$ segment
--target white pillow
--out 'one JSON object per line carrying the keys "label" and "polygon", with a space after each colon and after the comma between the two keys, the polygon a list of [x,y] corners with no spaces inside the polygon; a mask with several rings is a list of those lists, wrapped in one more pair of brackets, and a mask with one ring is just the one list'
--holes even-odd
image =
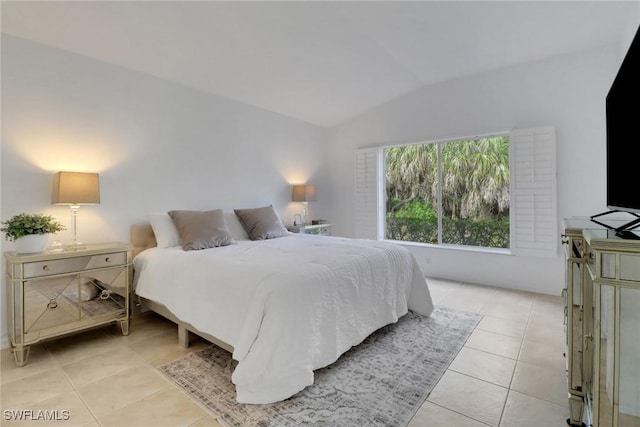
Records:
{"label": "white pillow", "polygon": [[154,233],[159,248],[165,248],[169,247],[180,246],[181,244],[180,236],[176,227],[168,213],[155,213],[149,215],[149,220]]}
{"label": "white pillow", "polygon": [[232,211],[224,211],[224,215],[225,221],[227,228],[231,235],[234,240],[250,240],[249,236],[243,227],[235,213]]}

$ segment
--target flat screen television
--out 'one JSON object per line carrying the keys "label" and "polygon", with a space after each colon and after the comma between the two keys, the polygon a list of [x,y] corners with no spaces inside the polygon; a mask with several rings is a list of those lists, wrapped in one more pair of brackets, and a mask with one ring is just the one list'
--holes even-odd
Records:
{"label": "flat screen television", "polygon": [[[636,219],[616,229],[620,231],[633,229],[640,226],[640,29],[639,27],[621,65],[606,98],[606,196],[607,208],[615,212],[623,211],[631,213]],[[638,234],[628,234],[624,236],[621,232],[621,237],[635,238]],[[606,212],[595,217],[610,213]]]}

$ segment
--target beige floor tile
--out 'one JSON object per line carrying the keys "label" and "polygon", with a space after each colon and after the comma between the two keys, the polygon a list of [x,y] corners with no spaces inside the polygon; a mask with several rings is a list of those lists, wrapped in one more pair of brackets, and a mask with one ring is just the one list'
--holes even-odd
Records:
{"label": "beige floor tile", "polygon": [[515,360],[474,349],[465,347],[460,352],[449,367],[450,370],[463,374],[504,387],[509,388],[516,364]]}
{"label": "beige floor tile", "polygon": [[493,300],[484,305],[481,311],[481,314],[485,314],[509,320],[513,320],[521,322],[526,322],[529,320],[531,304],[523,303],[516,304]]}
{"label": "beige floor tile", "polygon": [[459,283],[456,289],[456,293],[466,296],[472,296],[482,300],[486,302],[490,301],[496,294],[499,288],[488,286],[475,285],[467,283]]}
{"label": "beige floor tile", "polygon": [[558,345],[556,342],[544,341],[533,341],[525,339],[517,360],[521,361],[544,368],[548,368],[554,371],[566,369],[566,361],[564,356],[565,348],[563,344]]}
{"label": "beige floor tile", "polygon": [[521,339],[524,335],[528,323],[519,321],[507,320],[489,315],[484,315],[477,328],[486,331],[509,336]]}
{"label": "beige floor tile", "polygon": [[536,296],[536,300],[553,302],[554,303],[562,305],[564,304],[564,296],[563,296],[560,291],[559,293],[554,295],[548,294],[535,294]]}
{"label": "beige floor tile", "polygon": [[62,365],[83,359],[113,348],[119,346],[112,335],[108,334],[104,328],[71,335],[61,338],[46,342],[45,346],[57,361]]}
{"label": "beige floor tile", "polygon": [[559,329],[563,330],[563,309],[561,309],[560,312],[555,315],[543,314],[545,315],[537,315],[533,314],[531,315],[528,323],[528,327],[532,326],[543,328],[550,330],[555,330]]}
{"label": "beige floor tile", "polygon": [[517,305],[520,307],[525,307],[530,310],[534,304],[536,298],[536,294],[524,291],[515,290],[502,288],[498,288],[492,300],[494,302],[499,302],[511,305]]}
{"label": "beige floor tile", "polygon": [[442,294],[447,302],[454,304],[461,300],[475,301],[477,303],[483,305],[489,301],[496,292],[496,288],[487,286],[476,285],[460,282],[441,280],[436,283],[436,294]]}
{"label": "beige floor tile", "polygon": [[408,427],[486,427],[486,425],[463,415],[426,401],[413,418],[408,425]]}
{"label": "beige floor tile", "polygon": [[176,332],[170,332],[161,334],[130,345],[130,348],[152,365],[157,367],[163,364],[177,359],[191,352],[204,348],[210,344],[192,335],[191,344],[189,348],[182,348],[178,343],[177,329]]}
{"label": "beige floor tile", "polygon": [[500,427],[566,427],[566,418],[568,418],[568,409],[562,406],[511,390],[509,393],[506,404]]}
{"label": "beige floor tile", "polygon": [[471,296],[452,296],[444,298],[441,302],[441,305],[457,310],[469,312],[480,313],[485,304],[484,300],[480,300]]}
{"label": "beige floor tile", "polygon": [[428,398],[428,401],[436,404],[492,426],[497,426],[500,418],[507,395],[508,389],[451,371],[447,370]]}
{"label": "beige floor tile", "polygon": [[159,316],[152,313],[146,313],[132,318],[130,322],[129,335],[127,336],[122,335],[119,325],[115,325],[107,331],[119,342],[128,345],[142,341],[164,333],[172,332],[177,334],[177,326],[173,323]]}
{"label": "beige floor tile", "polygon": [[468,283],[462,282],[453,282],[456,283],[456,287],[454,288],[455,294],[465,297],[472,297],[482,301],[484,303],[488,302],[494,297],[496,293],[499,288],[488,286],[476,285]]}
{"label": "beige floor tile", "polygon": [[73,390],[71,385],[61,370],[56,368],[45,372],[36,374],[8,383],[2,385],[2,409],[22,409],[28,406],[56,397],[56,396]]}
{"label": "beige floor tile", "polygon": [[562,325],[565,321],[564,310],[564,306],[554,307],[550,307],[542,309],[536,309],[534,304],[534,308],[532,310],[532,319],[536,319],[543,318],[547,321],[556,325]]}
{"label": "beige floor tile", "polygon": [[454,286],[447,282],[432,278],[427,277],[426,279],[427,281],[432,298],[435,304],[442,305],[441,302],[454,291]]}
{"label": "beige floor tile", "polygon": [[553,311],[557,309],[561,311],[563,308],[565,303],[565,299],[563,296],[557,295],[535,294],[535,300],[533,310],[539,310],[541,311],[546,310]]}
{"label": "beige floor tile", "polygon": [[562,347],[564,347],[566,338],[562,322],[558,322],[557,324],[550,324],[552,325],[530,322],[528,323],[525,335],[525,341],[529,341],[544,342]]}
{"label": "beige floor tile", "polygon": [[175,388],[171,388],[159,392],[145,398],[113,412],[107,416],[97,419],[103,427],[144,426],[162,427],[164,426],[173,427],[188,426],[193,423],[208,415],[200,407],[184,394]]}
{"label": "beige floor tile", "polygon": [[173,387],[158,371],[148,366],[138,366],[91,383],[79,389],[78,392],[95,415],[97,417],[102,417],[135,401],[144,398],[164,389]]}
{"label": "beige floor tile", "polygon": [[472,348],[512,359],[517,359],[521,344],[521,339],[491,332],[476,329],[469,338],[465,346],[466,347]]}
{"label": "beige floor tile", "polygon": [[516,366],[513,380],[511,388],[516,391],[564,406],[568,406],[566,375],[564,368],[558,369],[543,368],[519,361]]}
{"label": "beige floor tile", "polygon": [[558,330],[562,331],[564,329],[562,328],[564,321],[564,307],[557,309],[553,309],[551,308],[542,310],[538,309],[534,307],[531,311],[530,319],[532,320],[531,324],[538,325],[542,325],[546,326],[550,330]]}
{"label": "beige floor tile", "polygon": [[442,305],[450,308],[478,313],[482,308],[486,302],[495,291],[489,288],[485,289],[477,286],[475,287],[448,281],[437,280],[435,283],[429,282],[429,289],[433,291],[435,304]]}
{"label": "beige floor tile", "polygon": [[36,374],[45,372],[56,367],[57,364],[48,351],[40,344],[31,345],[26,365],[19,367],[16,365],[14,356],[10,349],[1,350],[0,363],[1,374],[0,379],[1,384],[15,381],[22,378]]}
{"label": "beige floor tile", "polygon": [[66,392],[55,397],[21,409],[24,409],[41,418],[22,421],[3,421],[2,426],[18,426],[22,427],[33,426],[45,426],[52,425],[68,427],[77,426],[83,426],[89,423],[95,422],[95,419],[75,392]]}
{"label": "beige floor tile", "polygon": [[145,365],[144,360],[129,348],[117,346],[112,349],[91,356],[78,361],[63,365],[62,368],[69,379],[73,383],[75,387],[81,387],[90,383],[133,368],[139,368]]}

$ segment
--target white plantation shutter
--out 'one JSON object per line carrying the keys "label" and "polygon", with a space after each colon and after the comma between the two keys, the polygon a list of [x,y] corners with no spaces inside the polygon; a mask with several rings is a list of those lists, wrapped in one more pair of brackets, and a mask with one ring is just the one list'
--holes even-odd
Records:
{"label": "white plantation shutter", "polygon": [[379,197],[378,174],[382,172],[380,166],[379,148],[365,148],[356,150],[355,157],[355,238],[378,239],[379,235],[379,230],[383,230],[379,225],[379,210],[378,203],[380,199]]}
{"label": "white plantation shutter", "polygon": [[510,133],[511,157],[511,201],[510,205],[511,221],[511,251],[518,255],[544,256],[555,257],[557,253],[558,242],[557,227],[556,153],[556,147],[555,128],[551,127],[515,130]]}

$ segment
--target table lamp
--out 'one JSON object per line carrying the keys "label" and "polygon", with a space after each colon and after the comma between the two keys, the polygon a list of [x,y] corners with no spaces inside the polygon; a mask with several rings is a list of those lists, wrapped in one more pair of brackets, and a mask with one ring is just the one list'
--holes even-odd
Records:
{"label": "table lamp", "polygon": [[316,201],[317,195],[316,190],[316,186],[312,185],[293,185],[292,201],[297,202],[303,202],[304,206],[303,215],[303,222],[305,225],[311,223],[308,219],[309,213],[308,202],[312,201]]}
{"label": "table lamp", "polygon": [[67,172],[59,172],[54,175],[53,181],[52,204],[61,205],[69,205],[71,210],[72,232],[73,238],[70,249],[78,249],[81,245],[77,238],[77,216],[80,205],[100,204],[99,177],[97,173]]}

